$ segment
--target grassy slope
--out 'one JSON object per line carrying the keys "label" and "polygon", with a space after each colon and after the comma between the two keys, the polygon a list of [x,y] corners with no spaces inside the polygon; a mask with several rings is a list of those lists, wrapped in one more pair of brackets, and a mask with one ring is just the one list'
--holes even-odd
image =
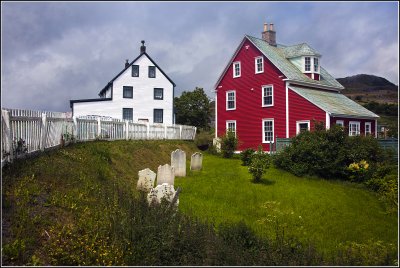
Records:
{"label": "grassy slope", "polygon": [[[99,238],[107,237],[110,229],[98,223],[103,221],[104,217],[113,219],[116,208],[112,196],[118,195],[118,191],[126,192],[125,196],[136,195],[136,182],[138,170],[149,168],[156,171],[158,165],[170,162],[170,152],[178,148],[184,149],[189,157],[196,149],[192,142],[164,142],[160,141],[142,142],[116,141],[118,142],[98,142],[78,144],[44,154],[39,157],[16,163],[11,167],[3,170],[2,184],[3,218],[3,254],[3,262],[10,264],[50,264],[53,257],[59,259],[74,248],[65,238],[82,240],[83,245],[100,244]],[[315,240],[320,248],[332,249],[337,243],[348,240],[364,242],[369,239],[395,242],[397,237],[397,224],[395,215],[385,215],[382,205],[373,193],[340,183],[294,177],[288,173],[272,169],[263,184],[252,184],[246,167],[242,167],[239,160],[225,160],[206,154],[204,158],[204,170],[200,172],[190,172],[186,178],[176,178],[176,186],[181,186],[180,209],[204,219],[211,219],[219,222],[244,220],[262,234],[268,233],[273,234],[273,223],[276,219],[283,224],[287,224],[287,232],[303,239]],[[111,261],[103,255],[104,260],[96,261],[98,255],[94,255],[92,262],[102,265]],[[95,248],[103,253],[109,253],[106,248]],[[52,256],[48,255],[49,247],[56,250],[52,250]],[[118,255],[120,249],[116,248],[114,255]]]}
{"label": "grassy slope", "polygon": [[218,223],[229,221],[238,221],[243,220],[262,234],[273,234],[276,221],[286,226],[286,233],[297,236],[304,240],[308,239],[315,242],[318,248],[327,252],[334,250],[339,243],[347,241],[355,241],[363,244],[369,240],[375,241],[379,240],[397,244],[397,215],[386,215],[384,206],[378,200],[375,194],[355,185],[339,182],[307,178],[299,178],[286,172],[271,168],[265,177],[263,183],[255,184],[251,182],[251,176],[247,171],[247,167],[241,166],[241,160],[228,160],[205,154],[203,172],[191,172],[187,178],[178,178],[175,183],[183,189],[180,198],[180,208],[184,211]]}

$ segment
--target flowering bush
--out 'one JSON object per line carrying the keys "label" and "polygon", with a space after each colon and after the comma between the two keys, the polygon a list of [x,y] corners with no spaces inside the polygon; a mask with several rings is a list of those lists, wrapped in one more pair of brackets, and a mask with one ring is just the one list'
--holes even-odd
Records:
{"label": "flowering bush", "polygon": [[350,173],[349,178],[351,181],[361,182],[365,181],[368,174],[369,168],[369,164],[364,160],[359,161],[361,162],[354,162],[349,165],[347,169]]}

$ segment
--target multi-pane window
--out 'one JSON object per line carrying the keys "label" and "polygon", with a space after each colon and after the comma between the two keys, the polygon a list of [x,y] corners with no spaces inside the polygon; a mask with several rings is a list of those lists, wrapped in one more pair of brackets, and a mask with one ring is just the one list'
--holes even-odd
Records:
{"label": "multi-pane window", "polygon": [[354,121],[350,121],[349,124],[349,136],[355,136],[360,135],[360,122]]}
{"label": "multi-pane window", "polygon": [[123,98],[133,98],[133,87],[129,86],[123,86]]}
{"label": "multi-pane window", "polygon": [[128,120],[133,120],[133,108],[123,108],[123,119]]}
{"label": "multi-pane window", "polygon": [[297,121],[296,124],[296,134],[298,134],[305,131],[309,131],[310,129],[310,122],[308,121]]}
{"label": "multi-pane window", "polygon": [[154,66],[149,66],[148,69],[149,67],[148,72],[148,77],[151,78],[155,78],[156,76],[156,67]]}
{"label": "multi-pane window", "polygon": [[231,132],[235,133],[235,137],[236,135],[236,121],[230,120],[232,121],[226,121],[226,130],[227,132]]}
{"label": "multi-pane window", "polygon": [[226,102],[227,100],[226,109],[229,110],[234,110],[236,108],[235,97],[235,91],[228,91],[226,94]]}
{"label": "multi-pane window", "polygon": [[314,72],[319,72],[319,59],[314,57]]}
{"label": "multi-pane window", "polygon": [[262,56],[260,57],[255,58],[255,73],[262,73],[264,71],[263,58]]}
{"label": "multi-pane window", "polygon": [[311,71],[311,58],[309,57],[305,57],[305,69],[306,73],[307,71]]}
{"label": "multi-pane window", "polygon": [[163,88],[154,88],[154,99],[157,100],[163,100]]}
{"label": "multi-pane window", "polygon": [[263,123],[262,128],[263,126],[263,143],[270,143],[274,141],[274,121],[270,119],[266,119],[262,121]]}
{"label": "multi-pane window", "polygon": [[273,86],[265,86],[263,87],[262,88],[262,99],[263,101],[262,106],[265,107],[269,106],[273,106]]}
{"label": "multi-pane window", "polygon": [[163,109],[154,109],[154,117],[153,119],[154,123],[163,123]]}
{"label": "multi-pane window", "polygon": [[366,122],[365,125],[365,133],[366,137],[367,135],[371,135],[371,123],[370,122]]}
{"label": "multi-pane window", "polygon": [[344,127],[344,121],[342,120],[336,120],[336,125],[338,125],[342,127]]}
{"label": "multi-pane window", "polygon": [[236,77],[240,77],[241,73],[241,69],[240,62],[234,62],[233,65],[233,75],[234,79]]}
{"label": "multi-pane window", "polygon": [[139,77],[139,65],[132,65],[132,77]]}

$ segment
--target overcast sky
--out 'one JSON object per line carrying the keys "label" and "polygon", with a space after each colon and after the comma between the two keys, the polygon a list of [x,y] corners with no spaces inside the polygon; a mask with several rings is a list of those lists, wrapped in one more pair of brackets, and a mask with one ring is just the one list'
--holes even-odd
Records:
{"label": "overcast sky", "polygon": [[182,91],[192,91],[196,86],[203,87],[209,96],[213,98],[213,86],[245,34],[260,37],[264,22],[274,22],[278,43],[289,45],[305,42],[322,54],[321,65],[336,78],[363,73],[381,76],[398,85],[398,48],[398,4],[394,2],[339,2],[335,3],[315,2],[251,2],[120,2],[116,3],[110,2],[2,2],[1,7],[1,68],[2,107],[56,111],[70,111],[69,99],[97,98],[100,90],[117,74],[122,70],[126,59],[132,60],[139,55],[140,40],[146,40],[147,52],[176,84],[175,94],[179,96]]}

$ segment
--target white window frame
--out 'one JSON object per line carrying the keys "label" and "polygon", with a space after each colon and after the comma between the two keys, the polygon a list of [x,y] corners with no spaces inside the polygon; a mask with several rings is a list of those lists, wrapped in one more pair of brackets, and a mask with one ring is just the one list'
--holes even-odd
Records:
{"label": "white window frame", "polygon": [[300,121],[296,121],[296,134],[297,136],[300,132],[300,124],[305,124],[305,122],[308,126],[307,127],[308,131],[310,131],[310,120],[302,120]]}
{"label": "white window frame", "polygon": [[[241,76],[241,62],[239,61],[235,62],[233,64],[233,78],[236,78]],[[240,74],[236,75],[236,65],[240,66],[238,67],[239,73]]]}
{"label": "white window frame", "polygon": [[[358,121],[350,121],[349,124],[349,136],[359,136],[360,134],[360,122]],[[352,135],[352,125],[356,125],[357,126],[356,128],[355,135]],[[357,129],[358,127],[358,131],[357,133]]]}
{"label": "white window frame", "polygon": [[[367,134],[372,135],[372,130],[371,126],[372,128],[371,122],[365,122],[365,136],[367,136]],[[369,132],[367,132],[367,124],[369,127]]]}
{"label": "white window frame", "polygon": [[[313,71],[314,73],[318,73],[319,75],[320,71],[320,59],[317,57],[313,57]],[[315,62],[317,59],[317,70],[315,70]]]}
{"label": "white window frame", "polygon": [[[305,56],[304,59],[304,72],[312,72],[312,69],[313,65],[311,56]],[[306,70],[306,59],[309,58],[310,60],[309,64],[310,68],[309,70]]]}
{"label": "white window frame", "polygon": [[[262,143],[274,143],[275,134],[274,127],[275,127],[274,120],[273,118],[264,118],[266,119],[262,119]],[[267,121],[271,121],[272,123],[272,141],[265,141],[265,135],[264,126],[264,122],[266,122]]]}
{"label": "white window frame", "polygon": [[234,134],[235,132],[235,136],[236,138],[237,128],[236,120],[227,120],[226,123],[226,132],[227,134],[229,130],[229,126],[230,122],[232,125],[232,122],[235,126],[235,129]]}
{"label": "white window frame", "polygon": [[[226,110],[236,110],[236,91],[234,90],[230,90],[226,92]],[[229,97],[229,93],[234,93],[234,98],[233,103],[234,101],[234,106],[233,108],[229,108],[228,104],[229,100],[228,95]]]}
{"label": "white window frame", "polygon": [[[263,85],[262,88],[262,107],[269,107],[274,106],[274,89],[273,85]],[[265,104],[264,101],[265,93],[264,89],[267,88],[271,88],[271,93],[272,103],[270,104]]]}
{"label": "white window frame", "polygon": [[344,120],[336,120],[336,123],[335,124],[340,126],[343,127],[344,127]]}
{"label": "white window frame", "polygon": [[[264,71],[264,63],[263,56],[258,56],[260,57],[256,57],[255,60],[255,72],[256,74],[261,73],[265,72]],[[260,60],[261,58],[261,70],[258,69],[258,60]]]}

